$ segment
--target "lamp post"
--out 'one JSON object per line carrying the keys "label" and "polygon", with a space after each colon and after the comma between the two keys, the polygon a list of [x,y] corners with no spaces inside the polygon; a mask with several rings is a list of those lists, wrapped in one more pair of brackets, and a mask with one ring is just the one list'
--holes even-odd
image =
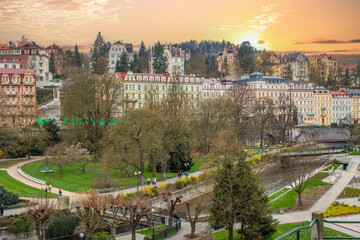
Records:
{"label": "lamp post", "polygon": [[184,165],[186,169],[186,173],[188,170],[189,163],[185,163]]}
{"label": "lamp post", "polygon": [[48,190],[51,194],[51,191],[52,185],[49,185],[45,187],[45,190],[42,186],[41,189],[45,191],[46,195],[46,199],[47,201],[47,196]]}
{"label": "lamp post", "polygon": [[140,174],[141,176],[141,171],[133,173],[137,176],[137,191],[139,191],[139,181],[138,181]]}
{"label": "lamp post", "polygon": [[154,206],[151,210],[152,214],[152,221],[153,233],[152,240],[155,240],[155,236],[154,223],[154,217],[155,209]]}

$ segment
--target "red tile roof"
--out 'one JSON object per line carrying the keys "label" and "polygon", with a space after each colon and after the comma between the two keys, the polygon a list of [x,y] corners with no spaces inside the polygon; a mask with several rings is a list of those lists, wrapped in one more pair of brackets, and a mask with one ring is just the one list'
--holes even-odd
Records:
{"label": "red tile roof", "polygon": [[338,95],[344,95],[351,96],[345,92],[339,91],[331,91],[329,92],[333,95],[331,96]]}

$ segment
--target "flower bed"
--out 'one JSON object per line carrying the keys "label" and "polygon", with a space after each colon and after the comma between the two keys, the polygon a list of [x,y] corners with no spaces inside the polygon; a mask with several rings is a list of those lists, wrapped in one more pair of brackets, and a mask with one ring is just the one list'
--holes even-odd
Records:
{"label": "flower bed", "polygon": [[335,216],[345,215],[350,214],[355,214],[360,213],[360,207],[354,206],[350,206],[347,204],[337,202],[333,202],[329,207],[324,213],[324,217]]}

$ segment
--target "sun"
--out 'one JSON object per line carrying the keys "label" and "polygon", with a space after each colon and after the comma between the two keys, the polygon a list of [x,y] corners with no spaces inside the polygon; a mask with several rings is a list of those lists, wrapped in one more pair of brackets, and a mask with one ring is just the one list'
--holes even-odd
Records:
{"label": "sun", "polygon": [[244,34],[243,35],[236,38],[235,37],[235,42],[236,44],[240,44],[245,41],[249,41],[251,45],[260,50],[261,49],[269,49],[268,44],[266,41],[260,38],[254,33],[249,32]]}

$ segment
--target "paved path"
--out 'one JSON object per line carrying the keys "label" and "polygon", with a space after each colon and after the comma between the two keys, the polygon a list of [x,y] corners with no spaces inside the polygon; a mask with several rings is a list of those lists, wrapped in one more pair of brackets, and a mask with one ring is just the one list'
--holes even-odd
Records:
{"label": "paved path", "polygon": [[[8,174],[15,179],[25,184],[38,189],[44,188],[44,185],[37,183],[34,182],[29,180],[23,176],[18,172],[18,167],[20,167],[26,164],[37,161],[43,160],[46,157],[31,157],[33,158],[27,161],[17,163],[11,166],[6,169]],[[65,196],[71,196],[69,197],[75,196],[78,194],[71,192],[63,190],[62,189],[64,197]],[[59,190],[58,188],[53,187],[51,190],[51,192],[56,193],[58,194]]]}
{"label": "paved path", "polygon": [[[278,220],[280,224],[291,223],[296,222],[307,221],[311,220],[311,213],[315,211],[320,211],[324,212],[331,204],[331,203],[335,201],[339,194],[340,194],[350,181],[357,173],[357,169],[360,163],[360,156],[348,156],[351,157],[351,162],[346,172],[343,172],[342,177],[322,196],[309,210],[305,211],[293,212],[282,214],[275,214],[274,218]],[[346,217],[348,218],[359,221],[360,217],[360,213],[355,215],[350,215]],[[330,225],[326,224],[326,226],[338,230],[338,228],[332,224]],[[352,235],[360,236],[360,233],[354,233],[354,231]],[[342,232],[351,234],[343,229]]]}

